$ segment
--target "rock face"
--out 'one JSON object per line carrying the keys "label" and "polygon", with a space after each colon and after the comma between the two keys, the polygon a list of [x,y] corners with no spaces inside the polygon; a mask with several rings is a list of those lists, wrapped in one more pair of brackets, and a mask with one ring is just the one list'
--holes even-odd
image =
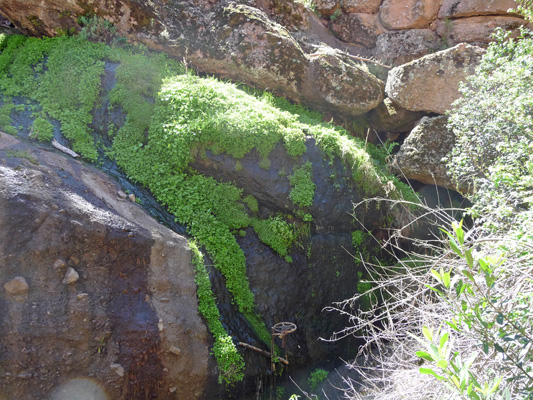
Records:
{"label": "rock face", "polygon": [[345,42],[352,43],[358,43],[368,48],[374,47],[378,36],[383,31],[380,28],[377,15],[357,13],[353,13],[351,14],[345,14],[331,23],[330,28],[334,35]]}
{"label": "rock face", "polygon": [[432,21],[436,18],[439,11],[441,0],[384,0],[379,12],[380,20],[387,29],[395,30],[402,29],[418,29],[428,27]]}
{"label": "rock face", "polygon": [[448,22],[442,23],[438,26],[437,32],[446,40],[446,42],[452,45],[463,42],[467,42],[475,45],[486,46],[491,40],[491,36],[497,28],[501,28],[507,31],[513,32],[517,32],[518,28],[524,23],[521,18],[510,16],[480,16],[478,17],[462,18]]}
{"label": "rock face", "polygon": [[455,100],[459,98],[458,86],[467,76],[475,73],[475,68],[479,63],[484,52],[482,48],[465,44],[460,44],[450,49],[431,54],[412,62],[390,70],[386,86],[386,92],[389,98],[407,110],[444,114]]}
{"label": "rock face", "polygon": [[378,37],[374,51],[374,55],[388,65],[399,66],[428,54],[442,49],[443,42],[435,32],[429,29],[414,29],[397,32],[386,33],[382,34]]}
{"label": "rock face", "polygon": [[438,14],[439,18],[448,18],[469,17],[473,16],[506,14],[509,9],[513,9],[517,7],[515,0],[459,0],[461,1],[453,0],[443,0],[441,9]]}
{"label": "rock face", "polygon": [[[157,223],[138,206],[118,198],[116,184],[103,174],[78,162],[22,143],[0,132],[0,276],[0,283],[4,289],[0,294],[0,398],[13,399],[73,398],[84,390],[103,394],[102,399],[146,399],[146,392],[158,398],[200,399],[216,373],[209,365],[209,336],[197,310],[196,287],[186,239]],[[172,353],[173,346],[182,349],[179,357]]]}
{"label": "rock face", "polygon": [[452,132],[447,129],[447,117],[443,116],[432,118],[424,117],[420,122],[411,132],[401,147],[394,160],[393,166],[399,173],[404,174],[406,178],[416,180],[429,185],[435,185],[456,190],[464,188],[457,188],[455,182],[447,173],[446,158],[451,151],[455,143],[455,137]]}

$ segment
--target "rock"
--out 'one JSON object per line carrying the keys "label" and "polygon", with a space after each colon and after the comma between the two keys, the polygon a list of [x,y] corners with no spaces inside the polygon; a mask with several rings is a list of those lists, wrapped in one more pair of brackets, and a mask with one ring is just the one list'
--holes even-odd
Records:
{"label": "rock", "polygon": [[317,13],[318,12],[323,17],[328,18],[336,12],[340,7],[340,0],[314,0],[313,4],[315,5]]}
{"label": "rock", "polygon": [[79,274],[72,268],[70,266],[65,274],[64,278],[62,281],[62,283],[66,285],[74,283],[78,281],[79,279]]}
{"label": "rock", "polygon": [[402,145],[393,162],[393,168],[408,179],[413,179],[429,185],[435,185],[456,190],[463,188],[457,188],[454,181],[447,173],[446,158],[451,151],[455,143],[455,138],[454,133],[447,129],[447,117],[443,116],[433,117],[435,118],[424,117],[416,127],[411,132]]}
{"label": "rock", "polygon": [[441,49],[443,45],[442,40],[438,37],[436,33],[429,29],[413,29],[399,32],[391,32],[380,34],[376,42],[376,46],[374,50],[374,56],[385,64],[394,66],[401,65]]}
{"label": "rock", "polygon": [[369,13],[374,14],[378,12],[381,4],[382,0],[341,0],[341,6],[344,12],[349,13]]}
{"label": "rock", "polygon": [[514,0],[459,0],[461,1],[453,0],[443,0],[442,5],[438,14],[438,17],[442,19],[447,18],[453,18],[501,14],[507,14],[509,9],[514,9],[518,6]]}
{"label": "rock", "polygon": [[29,289],[29,285],[24,277],[19,276],[14,278],[8,282],[4,284],[4,289],[8,294],[13,295],[19,295],[27,293]]}
{"label": "rock", "polygon": [[54,266],[53,266],[55,270],[59,270],[65,268],[67,265],[66,261],[62,259],[58,259],[54,262]]}
{"label": "rock", "polygon": [[303,31],[309,29],[313,12],[305,7],[302,3],[292,0],[263,0],[266,2],[265,7],[268,11],[269,17],[290,31],[296,31],[294,32]]}
{"label": "rock", "polygon": [[123,377],[125,372],[123,366],[119,364],[111,364],[110,367],[110,369],[116,373],[119,377]]}
{"label": "rock", "polygon": [[177,355],[179,356],[181,353],[181,349],[180,349],[177,347],[176,346],[172,346],[169,350],[172,354]]}
{"label": "rock", "polygon": [[79,265],[80,261],[78,257],[74,256],[70,256],[70,259],[75,266]]}
{"label": "rock", "polygon": [[[24,276],[28,282],[33,282],[30,294],[36,304],[21,309],[21,304],[0,298],[0,329],[2,333],[0,365],[0,395],[10,399],[31,399],[52,398],[59,385],[75,377],[87,377],[107,393],[106,398],[120,400],[138,399],[138,393],[149,393],[155,398],[168,398],[169,387],[177,387],[181,398],[209,399],[217,398],[217,374],[208,347],[210,337],[198,311],[194,274],[186,239],[157,222],[142,209],[117,197],[118,184],[98,170],[64,155],[47,151],[19,141],[10,135],[0,135],[0,174],[0,282],[4,283],[16,276]],[[84,293],[73,294],[61,282],[53,265],[59,259],[67,261],[72,254],[84,256],[76,269],[87,276],[79,287]],[[20,158],[6,156],[7,151],[29,152],[38,160],[38,164],[29,163]],[[151,292],[173,300],[167,303],[144,301]],[[119,364],[128,370],[122,376],[109,370],[110,364]],[[180,343],[180,358],[166,351],[176,343]],[[51,204],[57,204],[66,213],[50,212]],[[157,326],[160,319],[165,323],[165,330],[160,333]],[[43,222],[38,226],[32,225],[35,218]],[[135,232],[134,238],[128,238],[128,230]],[[123,289],[131,288],[125,295]]]}
{"label": "rock", "polygon": [[452,48],[425,56],[409,63],[396,67],[389,72],[385,90],[389,98],[407,110],[416,111],[423,111],[443,114],[450,109],[451,104],[460,96],[458,89],[459,83],[469,75],[473,74],[485,51],[482,48],[465,44],[460,44]]}
{"label": "rock", "polygon": [[379,26],[377,15],[356,13],[354,14],[344,14],[330,23],[330,28],[334,35],[345,42],[361,44],[368,48],[374,47],[378,36],[382,31]]}
{"label": "rock", "polygon": [[464,42],[485,46],[489,44],[492,40],[491,36],[497,28],[501,28],[507,31],[511,31],[514,36],[518,35],[519,31],[519,27],[526,23],[522,18],[510,16],[481,16],[479,17],[461,18],[456,20],[446,21],[439,24],[437,31],[441,36],[445,37],[449,44],[454,44]]}
{"label": "rock", "polygon": [[129,199],[129,200],[135,203],[136,201],[136,197],[132,192],[131,195],[130,193],[128,197]]}
{"label": "rock", "polygon": [[423,112],[413,112],[405,109],[396,104],[391,99],[386,98],[379,106],[370,112],[369,119],[370,127],[379,132],[388,132],[392,131],[397,132],[406,132],[411,130],[417,121],[421,119],[424,114]]}
{"label": "rock", "polygon": [[[320,110],[333,110],[348,115],[360,115],[378,106],[383,98],[383,82],[361,68],[347,56],[343,56],[327,47],[321,47],[312,55],[308,77],[303,88],[310,106]],[[324,98],[320,95],[327,92],[335,95]]]}
{"label": "rock", "polygon": [[117,194],[121,199],[125,199],[127,198],[127,194],[120,190],[119,191],[118,189]]}
{"label": "rock", "polygon": [[380,20],[387,29],[395,30],[404,29],[416,29],[428,27],[432,21],[436,18],[440,6],[441,0],[384,0],[379,11]]}

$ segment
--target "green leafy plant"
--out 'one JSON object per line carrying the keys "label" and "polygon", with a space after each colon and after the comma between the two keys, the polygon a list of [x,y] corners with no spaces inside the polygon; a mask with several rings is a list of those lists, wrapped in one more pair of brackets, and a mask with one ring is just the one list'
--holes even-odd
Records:
{"label": "green leafy plant", "polygon": [[316,186],[313,181],[312,176],[312,163],[307,162],[299,168],[295,168],[293,175],[289,176],[289,181],[292,188],[289,196],[293,203],[301,207],[308,207],[312,205]]}
{"label": "green leafy plant", "polygon": [[34,120],[32,130],[32,134],[31,132],[30,137],[34,138],[42,142],[51,141],[53,137],[53,125],[47,120],[41,117]]}
{"label": "green leafy plant", "polygon": [[314,369],[316,370],[312,371],[308,380],[309,385],[311,388],[311,390],[315,390],[322,382],[326,380],[328,375],[327,371],[326,371],[322,369]]}

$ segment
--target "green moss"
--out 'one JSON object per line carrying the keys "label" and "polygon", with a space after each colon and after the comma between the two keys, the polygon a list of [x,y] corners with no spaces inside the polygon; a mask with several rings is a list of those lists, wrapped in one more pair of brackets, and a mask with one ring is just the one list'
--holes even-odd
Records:
{"label": "green moss", "polygon": [[32,132],[30,136],[42,142],[51,141],[53,137],[53,125],[47,120],[41,117],[35,119],[32,128]]}
{"label": "green moss", "polygon": [[258,207],[258,202],[256,198],[252,195],[247,195],[243,200],[248,207],[253,213],[257,213],[259,208]]}
{"label": "green moss", "polygon": [[220,315],[211,287],[209,277],[204,265],[203,256],[195,243],[190,242],[189,245],[192,252],[192,261],[195,271],[195,280],[197,285],[198,307],[201,314],[205,319],[210,331],[214,337],[215,341],[213,348],[213,352],[220,370],[220,380],[225,383],[230,384],[241,380],[244,376],[244,361],[220,321]]}
{"label": "green moss", "polygon": [[29,153],[24,151],[8,150],[6,153],[7,157],[21,158],[27,160],[33,164],[37,165],[39,164],[37,160],[30,154]]}
{"label": "green moss", "polygon": [[289,176],[289,181],[292,188],[289,196],[293,203],[301,207],[308,207],[313,204],[314,194],[316,187],[312,178],[312,165],[310,162],[306,162],[302,167],[295,169],[293,175]]}
{"label": "green moss", "polygon": [[260,240],[269,246],[282,257],[288,256],[289,249],[292,247],[297,237],[297,233],[295,227],[287,222],[280,216],[272,217],[266,220],[254,219],[251,223]]}
{"label": "green moss", "polygon": [[92,120],[91,112],[97,99],[100,88],[100,76],[103,72],[104,64],[102,60],[107,54],[108,50],[107,46],[91,43],[77,38],[67,37],[39,39],[16,36],[9,39],[7,45],[0,55],[0,89],[5,96],[25,96],[40,103],[43,110],[51,117],[60,121],[63,134],[72,141],[73,150],[92,161],[97,158],[96,147],[89,130],[88,125]]}
{"label": "green moss", "polygon": [[17,131],[12,125],[11,113],[14,107],[15,107],[11,100],[12,99],[4,99],[3,105],[0,108],[0,129],[6,133],[13,135],[17,135]]}

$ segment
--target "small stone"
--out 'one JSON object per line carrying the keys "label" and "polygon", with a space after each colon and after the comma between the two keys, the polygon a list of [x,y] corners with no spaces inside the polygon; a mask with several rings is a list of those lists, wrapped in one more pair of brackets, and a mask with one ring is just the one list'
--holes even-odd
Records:
{"label": "small stone", "polygon": [[127,198],[126,192],[125,194],[124,192],[120,190],[116,192],[118,193],[117,194],[120,198],[125,199]]}
{"label": "small stone", "polygon": [[160,302],[164,303],[168,303],[169,302],[169,298],[164,297],[160,299]]}
{"label": "small stone", "polygon": [[177,391],[177,387],[173,386],[174,387],[170,387],[169,390],[170,393],[175,393]]}
{"label": "small stone", "polygon": [[62,283],[66,285],[74,283],[78,281],[79,279],[79,275],[73,268],[69,267],[66,273],[62,282]]}
{"label": "small stone", "polygon": [[164,325],[162,319],[159,319],[158,326],[158,328],[160,332],[163,331],[164,327]]}
{"label": "small stone", "polygon": [[77,299],[80,300],[87,300],[89,298],[89,294],[87,293],[81,293],[77,295]]}
{"label": "small stone", "polygon": [[58,206],[54,204],[54,206],[53,204],[51,208],[54,210],[58,210],[60,208]]}
{"label": "small stone", "polygon": [[136,200],[136,198],[134,194],[133,193],[129,195],[128,198],[133,202],[137,201]]}
{"label": "small stone", "polygon": [[63,268],[66,267],[67,264],[65,260],[61,259],[57,259],[54,264],[54,269],[58,270]]}
{"label": "small stone", "polygon": [[70,259],[74,264],[74,265],[78,265],[80,262],[80,261],[77,257],[73,256],[71,256]]}
{"label": "small stone", "polygon": [[173,354],[176,355],[180,355],[181,353],[181,349],[177,348],[179,347],[173,346],[172,346],[169,351]]}
{"label": "small stone", "polygon": [[24,277],[22,277],[18,276],[13,279],[5,284],[4,283],[4,288],[7,293],[13,295],[18,295],[27,293],[29,289],[29,286]]}
{"label": "small stone", "polygon": [[110,368],[120,377],[123,377],[124,375],[124,368],[119,364],[111,364]]}

